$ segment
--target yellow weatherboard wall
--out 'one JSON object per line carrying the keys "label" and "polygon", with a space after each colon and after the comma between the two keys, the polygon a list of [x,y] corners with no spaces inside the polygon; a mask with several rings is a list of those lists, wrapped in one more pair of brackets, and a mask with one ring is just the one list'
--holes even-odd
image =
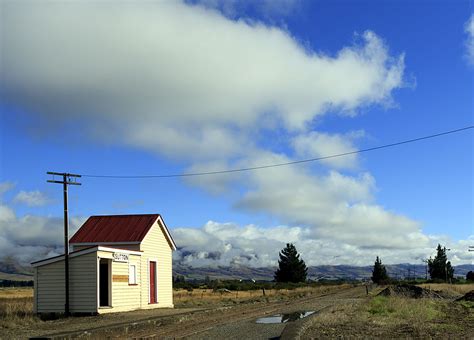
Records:
{"label": "yellow weatherboard wall", "polygon": [[[142,296],[141,303],[143,308],[173,307],[172,280],[172,251],[162,229],[161,223],[158,219],[145,237],[140,246],[140,250],[143,252],[142,258],[141,271],[147,278],[146,280],[142,280]],[[157,261],[157,304],[149,304],[149,261]]]}

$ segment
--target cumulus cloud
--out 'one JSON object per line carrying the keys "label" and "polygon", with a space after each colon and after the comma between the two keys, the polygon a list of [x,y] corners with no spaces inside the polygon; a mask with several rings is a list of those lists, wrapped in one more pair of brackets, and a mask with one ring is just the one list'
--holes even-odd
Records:
{"label": "cumulus cloud", "polygon": [[465,23],[465,31],[467,35],[466,44],[466,46],[467,50],[466,55],[468,62],[472,65],[474,65],[474,14],[471,14],[471,16],[469,20]]}
{"label": "cumulus cloud", "polygon": [[43,193],[37,190],[33,191],[25,191],[21,190],[23,191],[18,192],[13,201],[16,203],[26,204],[26,205],[31,207],[36,206],[42,206],[48,204],[51,200]]}
{"label": "cumulus cloud", "polygon": [[[278,252],[289,242],[294,243],[308,265],[340,264],[365,265],[373,263],[374,254],[381,255],[385,263],[396,263],[417,262],[430,256],[434,256],[437,242],[452,248],[449,254],[454,264],[459,264],[472,262],[472,256],[466,252],[467,247],[473,243],[474,235],[465,240],[453,241],[448,236],[436,235],[426,235],[420,232],[417,225],[401,216],[389,214],[376,206],[355,207],[347,216],[342,213],[342,221],[331,220],[332,225],[327,230],[324,223],[301,226],[279,225],[275,226],[241,225],[235,223],[210,221],[201,227],[189,227],[173,228],[171,232],[178,246],[178,251],[172,256],[175,262],[196,267],[205,266],[234,266],[239,265],[255,267],[277,266]],[[63,218],[29,215],[17,216],[11,207],[0,202],[0,263],[12,264],[21,269],[27,268],[30,262],[63,253]],[[298,212],[290,213],[299,204],[293,205],[289,196],[286,209],[284,218],[292,221]],[[84,223],[84,218],[72,217],[70,221],[70,236]],[[362,190],[354,190],[353,197],[369,202],[371,198]],[[329,180],[345,182],[333,173],[334,178]],[[352,185],[347,183],[339,189],[346,189]],[[388,220],[394,225],[392,229],[387,227]],[[345,228],[343,223],[350,223],[349,228]],[[330,204],[338,201],[334,198]],[[310,208],[319,208],[310,204]]]}
{"label": "cumulus cloud", "polygon": [[[354,140],[364,136],[364,131],[354,131],[347,134],[331,134],[320,132],[312,132],[305,134],[301,134],[295,137],[292,142],[296,152],[301,158],[315,158],[348,153],[353,152],[357,150],[353,143]],[[347,168],[351,169],[357,167],[357,155],[355,154],[340,157],[324,159],[321,162],[331,167],[342,169]]]}
{"label": "cumulus cloud", "polygon": [[[10,262],[13,258],[15,263],[21,267],[28,267],[30,262],[43,258],[53,256],[64,253],[64,248],[63,222],[62,218],[31,215],[27,214],[21,217],[17,216],[12,208],[4,203],[0,201],[0,262]],[[83,221],[83,219],[74,217],[70,219],[70,234],[74,233]]]}
{"label": "cumulus cloud", "polygon": [[[226,193],[232,184],[243,179],[240,173],[225,173],[223,174],[215,174],[211,176],[192,176],[186,178],[186,182],[192,185],[200,187],[202,189],[215,195]],[[228,161],[214,160],[216,161],[199,162],[194,164],[186,169],[185,173],[189,174],[198,173],[205,173],[217,171],[230,170],[244,163],[240,162],[231,166]]]}
{"label": "cumulus cloud", "polygon": [[[28,267],[31,262],[43,258],[59,255],[64,253],[64,245],[63,222],[62,218],[57,218],[42,216],[26,215],[19,217],[14,214],[11,209],[7,214],[6,219],[3,214],[8,207],[0,206],[0,262],[4,261],[9,258],[15,259],[18,264],[23,267]],[[75,232],[83,221],[83,218],[70,218],[70,231],[71,235]]]}
{"label": "cumulus cloud", "polygon": [[[299,157],[316,157],[355,150],[357,141],[364,132],[328,133],[313,130],[314,122],[329,112],[338,112],[345,116],[354,116],[364,107],[372,105],[391,106],[393,92],[403,86],[404,55],[392,53],[381,37],[369,30],[357,35],[354,42],[341,47],[333,56],[308,49],[286,30],[250,20],[232,20],[207,7],[174,2],[60,2],[14,1],[2,3],[0,89],[4,106],[18,107],[40,120],[68,122],[81,119],[89,136],[96,140],[145,149],[181,162],[191,172],[209,171],[287,162]],[[400,260],[412,249],[430,248],[431,239],[422,232],[420,223],[398,213],[387,210],[375,202],[376,181],[367,170],[351,176],[341,171],[359,169],[356,155],[346,158],[327,160],[322,167],[307,165],[283,167],[250,173],[188,179],[192,183],[220,195],[232,184],[238,185],[242,196],[235,201],[235,208],[246,211],[264,213],[277,217],[285,225],[277,227],[241,226],[211,222],[202,228],[177,229],[173,231],[182,247],[179,254],[182,261],[197,263],[247,263],[255,266],[273,264],[284,242],[298,242],[308,257],[317,259],[322,249],[333,258],[344,251],[348,261],[373,249],[382,249]],[[20,229],[34,223],[37,244],[58,245],[51,219],[30,216],[17,217],[9,207],[1,206],[1,237],[21,247],[34,247],[33,240]],[[267,137],[277,133],[285,151],[276,152]]]}
{"label": "cumulus cloud", "polygon": [[[314,175],[309,167],[293,166],[284,167],[252,172],[246,179],[250,188],[235,205],[239,208],[247,211],[258,212],[265,212],[290,225],[302,225],[310,227],[310,231],[315,239],[320,237],[353,244],[358,247],[373,248],[387,248],[398,249],[413,248],[427,243],[427,238],[421,231],[421,224],[400,214],[388,211],[375,203],[374,194],[376,187],[375,179],[368,173],[362,173],[357,176],[348,176],[334,170],[324,175]],[[284,163],[290,160],[286,156],[269,153],[260,153],[256,159],[265,160],[264,163]]]}
{"label": "cumulus cloud", "polygon": [[270,121],[291,131],[305,128],[314,118],[334,108],[354,115],[360,106],[390,103],[392,91],[403,86],[404,55],[391,55],[387,46],[374,32],[367,31],[360,35],[357,43],[342,47],[333,57],[304,48],[288,31],[255,22],[229,20],[216,11],[177,2],[53,2],[19,1],[4,3],[1,26],[2,56],[0,72],[2,99],[10,105],[21,106],[52,120],[79,118],[91,128],[89,132],[97,138],[147,149],[169,156],[187,160],[238,156],[245,152],[253,133],[267,129]]}
{"label": "cumulus cloud", "polygon": [[15,184],[7,181],[8,182],[4,182],[0,183],[0,197],[2,197],[4,193],[5,193],[13,188],[14,188]]}
{"label": "cumulus cloud", "polygon": [[[221,223],[209,220],[202,228],[178,228],[171,230],[178,245],[178,250],[174,255],[174,260],[181,264],[190,265],[194,267],[228,265],[241,265],[255,267],[277,266],[278,260],[278,254],[288,241],[294,243],[307,265],[333,265],[342,263],[350,265],[368,265],[373,263],[375,255],[381,256],[386,264],[407,263],[421,263],[421,260],[435,255],[435,249],[438,241],[452,249],[448,256],[454,265],[469,263],[473,260],[465,250],[465,246],[470,240],[453,241],[449,239],[433,236],[427,237],[427,241],[414,247],[401,249],[377,248],[367,248],[359,247],[350,242],[334,241],[332,237],[328,238],[315,238],[310,228],[302,227],[279,226],[267,228],[254,225],[241,226],[234,223]],[[470,236],[471,243],[474,236]]]}
{"label": "cumulus cloud", "polygon": [[257,1],[239,0],[197,0],[195,1],[187,1],[188,3],[201,5],[207,8],[216,9],[226,16],[235,19],[245,17],[246,13],[251,12],[256,12],[263,16],[266,19],[272,22],[278,22],[280,19],[300,10],[302,7],[302,0],[261,0]]}

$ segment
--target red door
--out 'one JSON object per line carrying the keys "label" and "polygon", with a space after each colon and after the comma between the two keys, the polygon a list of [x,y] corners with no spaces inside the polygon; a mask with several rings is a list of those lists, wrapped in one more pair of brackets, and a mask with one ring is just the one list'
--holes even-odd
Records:
{"label": "red door", "polygon": [[150,274],[150,285],[149,283],[150,291],[150,303],[152,304],[157,302],[156,289],[156,262],[150,262],[150,266],[149,270]]}

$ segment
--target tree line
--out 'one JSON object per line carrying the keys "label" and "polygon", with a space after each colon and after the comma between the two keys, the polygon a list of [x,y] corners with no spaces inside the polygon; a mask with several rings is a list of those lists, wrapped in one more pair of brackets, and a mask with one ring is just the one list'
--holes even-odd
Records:
{"label": "tree line", "polygon": [[[293,244],[287,242],[286,246],[279,254],[278,268],[274,275],[275,282],[293,282],[291,283],[304,282],[307,280],[307,268],[303,260]],[[438,244],[435,257],[428,259],[427,263],[429,275],[433,281],[452,282],[454,278],[454,269],[451,264],[447,259],[447,249]],[[373,268],[371,278],[374,283],[381,284],[389,283],[391,280],[384,265],[381,260],[377,255]],[[474,281],[474,274],[471,270],[466,276],[466,280],[470,281]]]}
{"label": "tree line", "polygon": [[[307,282],[307,273],[308,269],[293,243],[287,243],[285,247],[279,253],[278,267],[274,274],[274,281],[278,284],[299,284]],[[428,271],[431,279],[436,282],[452,282],[454,279],[454,269],[447,257],[447,249],[438,244],[435,257],[427,260]],[[256,283],[236,281],[224,285],[218,280],[212,280],[207,276],[204,284],[209,288],[219,289],[220,288],[227,288],[231,290],[236,290],[255,289]],[[387,284],[392,281],[380,257],[376,255],[376,259],[372,271],[371,281],[377,284]],[[183,275],[178,275],[174,280],[174,286],[182,288],[195,288],[190,281],[188,283]],[[470,271],[466,276],[466,281],[474,281],[474,272]],[[263,287],[264,282],[257,283]],[[269,286],[264,288],[271,288]]]}

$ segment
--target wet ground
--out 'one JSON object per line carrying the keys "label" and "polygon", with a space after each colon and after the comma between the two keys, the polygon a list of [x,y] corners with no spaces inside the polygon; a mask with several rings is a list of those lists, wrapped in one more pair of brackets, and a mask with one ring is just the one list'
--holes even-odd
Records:
{"label": "wet ground", "polygon": [[294,312],[274,315],[260,318],[259,317],[256,321],[257,324],[274,324],[290,322],[296,321],[300,319],[304,318],[315,313],[315,311],[298,311]]}
{"label": "wet ground", "polygon": [[[299,320],[303,317],[308,318],[317,317],[318,312],[332,306],[349,303],[357,303],[366,299],[365,287],[356,287],[336,294],[315,299],[310,299],[303,301],[295,301],[283,307],[279,313],[268,313],[259,317],[243,320],[234,320],[230,319],[225,324],[213,326],[206,330],[186,337],[188,339],[279,339],[285,327]],[[257,322],[262,319],[270,322]]]}

